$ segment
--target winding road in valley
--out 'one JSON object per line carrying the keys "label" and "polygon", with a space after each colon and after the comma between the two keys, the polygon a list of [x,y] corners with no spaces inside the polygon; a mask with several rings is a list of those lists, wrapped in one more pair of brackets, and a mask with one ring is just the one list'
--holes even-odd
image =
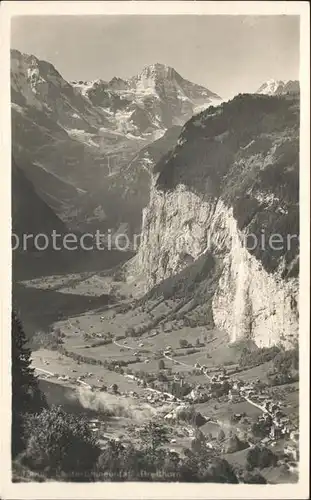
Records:
{"label": "winding road in valley", "polygon": [[[190,365],[183,362],[175,359],[167,354],[164,350],[163,356],[174,364],[180,365],[189,368],[193,369],[197,368],[193,365]],[[271,415],[264,407],[257,403],[253,401],[244,395],[240,393],[240,397],[241,397],[250,404],[255,407],[262,411],[263,413],[267,413]],[[123,344],[122,344],[115,340],[113,340],[113,343],[120,348],[125,349],[132,351],[139,351],[140,348],[138,344],[137,347],[133,347]],[[84,334],[86,333],[81,327],[72,324],[71,320],[68,317],[68,323],[71,328],[75,330],[78,330]],[[34,369],[40,372],[45,373],[51,376],[55,376],[53,373],[46,370],[34,367],[36,368]],[[79,379],[77,379],[78,382],[91,389],[91,386],[83,381]],[[163,394],[169,394],[162,391],[159,391],[155,389],[148,388],[150,391]],[[205,372],[203,372],[205,377],[211,382],[212,377]],[[77,348],[79,347],[84,349],[85,345],[80,346],[74,346]],[[151,354],[152,354],[152,351],[147,351]],[[182,402],[181,399],[177,401]],[[149,358],[145,358],[146,361]],[[97,332],[100,333],[105,333],[103,332]]]}
{"label": "winding road in valley", "polygon": [[[55,374],[49,371],[36,367],[34,367],[35,371],[41,372],[45,374],[47,374],[51,376],[55,376]],[[77,378],[77,382],[78,382],[83,385],[91,389],[92,387],[88,384],[79,378]]]}
{"label": "winding road in valley", "polygon": [[46,370],[35,367],[34,368],[35,370],[49,375],[52,376],[54,376],[54,373],[51,372]]}
{"label": "winding road in valley", "polygon": [[[240,392],[240,396],[246,401],[253,406],[259,409],[264,413],[266,413],[270,415],[271,417],[271,413],[265,408],[259,404],[253,401],[249,398],[247,396],[243,395]],[[195,369],[195,366],[189,365],[180,361],[176,360],[173,358],[169,356],[164,352],[164,357],[174,363]],[[206,373],[204,373],[205,377],[209,379],[211,382],[212,377],[211,377]]]}
{"label": "winding road in valley", "polygon": [[[164,352],[164,357],[174,363],[177,364],[188,367],[194,369],[195,369],[195,366],[184,363],[169,356]],[[207,373],[203,372],[203,373],[207,379],[211,380],[211,378]]]}
{"label": "winding road in valley", "polygon": [[[172,363],[187,367],[188,368],[195,369],[195,365],[190,365],[183,362],[175,359],[170,356],[165,352],[164,351],[163,355],[166,359],[172,362]],[[240,396],[246,401],[253,406],[259,409],[264,413],[266,413],[270,414],[264,407],[253,401],[240,393]],[[117,346],[121,348],[122,348],[135,351],[139,350],[139,346],[135,347],[131,347],[120,343],[114,340],[113,343]],[[204,375],[210,382],[212,378],[211,376],[210,376],[205,372]],[[162,393],[161,392],[154,389],[151,390],[153,391]],[[149,352],[152,354],[151,350]],[[167,394],[165,393],[163,392],[163,394]]]}
{"label": "winding road in valley", "polygon": [[113,341],[113,343],[117,346],[121,348],[137,351],[138,348],[139,350],[139,347],[135,348],[122,344],[120,344],[116,341]]}

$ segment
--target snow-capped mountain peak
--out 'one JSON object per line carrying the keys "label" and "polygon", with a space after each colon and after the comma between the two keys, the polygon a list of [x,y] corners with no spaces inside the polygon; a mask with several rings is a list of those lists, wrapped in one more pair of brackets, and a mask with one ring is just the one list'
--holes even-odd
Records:
{"label": "snow-capped mountain peak", "polygon": [[280,80],[270,79],[269,79],[260,86],[256,93],[260,94],[264,94],[268,95],[275,94],[280,86],[282,87],[284,86],[284,82]]}
{"label": "snow-capped mountain peak", "polygon": [[147,65],[136,75],[128,79],[123,79],[115,76],[108,82],[104,81],[84,82],[74,82],[74,87],[78,90],[94,105],[106,110],[108,119],[116,122],[118,131],[134,134],[149,134],[160,130],[164,131],[174,125],[183,125],[196,111],[201,106],[206,107],[216,100],[220,101],[220,97],[204,87],[186,80],[174,68],[158,62]]}
{"label": "snow-capped mountain peak", "polygon": [[295,80],[294,81],[290,80],[284,81],[280,80],[270,79],[263,83],[257,91],[256,94],[273,95],[279,95],[289,93],[295,93],[299,92],[299,82]]}
{"label": "snow-capped mountain peak", "polygon": [[165,64],[156,62],[158,63],[155,63],[147,65],[144,66],[143,71],[145,70],[154,71],[164,71],[168,69],[174,69],[169,66]]}
{"label": "snow-capped mountain peak", "polygon": [[160,95],[164,86],[167,88],[172,85],[176,84],[176,79],[181,78],[178,74],[173,68],[164,64],[156,63],[155,64],[147,65],[143,68],[141,72],[129,79],[129,84],[131,88],[135,89],[139,92],[145,92],[152,93],[160,97]]}
{"label": "snow-capped mountain peak", "polygon": [[91,81],[79,80],[67,82],[50,63],[40,60],[35,57],[12,50],[11,54],[12,98],[14,105],[35,107],[39,110],[47,112],[50,117],[67,130],[84,130],[91,133],[93,127],[103,127],[126,136],[131,135],[149,139],[175,125],[180,126],[195,114],[198,108],[210,105],[213,99],[220,100],[219,96],[202,86],[185,79],[172,67],[158,62],[147,65],[136,75],[128,79],[115,76],[109,81],[98,78]]}
{"label": "snow-capped mountain peak", "polygon": [[169,77],[174,71],[176,73],[174,69],[171,67],[161,63],[156,63],[154,64],[146,65],[138,76],[138,77],[142,75],[152,75],[165,78]]}

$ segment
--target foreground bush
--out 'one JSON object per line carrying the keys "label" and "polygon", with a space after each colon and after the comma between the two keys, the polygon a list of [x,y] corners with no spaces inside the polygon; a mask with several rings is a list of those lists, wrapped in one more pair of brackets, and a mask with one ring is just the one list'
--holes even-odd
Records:
{"label": "foreground bush", "polygon": [[247,472],[244,474],[243,481],[244,483],[251,484],[267,484],[267,482],[265,478],[260,474],[258,473],[253,473]]}
{"label": "foreground bush", "polygon": [[277,462],[277,457],[269,448],[262,446],[255,446],[248,451],[247,458],[247,469],[250,471],[255,468],[262,469],[271,466],[275,466]]}
{"label": "foreground bush", "polygon": [[25,445],[25,439],[23,433],[24,417],[26,413],[39,413],[47,404],[44,396],[39,389],[38,381],[31,366],[31,352],[27,345],[27,340],[21,323],[16,314],[12,310],[11,323],[12,368],[11,370],[12,382],[12,456],[14,457],[24,449]]}
{"label": "foreground bush", "polygon": [[121,481],[130,480],[134,481],[197,482],[238,483],[237,478],[228,462],[220,458],[213,457],[208,451],[201,449],[197,452],[186,450],[186,457],[181,457],[178,453],[164,449],[159,447],[157,442],[156,448],[147,444],[137,448],[132,444],[126,447],[118,442],[110,441],[106,446],[99,458],[96,469],[95,477],[97,481]]}
{"label": "foreground bush", "polygon": [[28,437],[26,449],[22,460],[25,465],[29,466],[32,470],[43,471],[49,475],[56,476],[61,474],[72,480],[77,480],[82,479],[87,480],[91,480],[91,473],[98,458],[100,451],[97,445],[96,439],[90,429],[86,420],[75,415],[66,413],[62,408],[53,406],[51,409],[44,409],[41,414],[33,415],[29,415],[25,423],[25,433]]}

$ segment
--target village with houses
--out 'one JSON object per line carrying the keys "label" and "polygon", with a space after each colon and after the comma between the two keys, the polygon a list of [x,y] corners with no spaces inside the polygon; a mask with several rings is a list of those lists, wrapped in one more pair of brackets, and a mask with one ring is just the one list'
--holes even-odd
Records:
{"label": "village with houses", "polygon": [[[65,356],[67,374],[62,374],[50,372],[50,367],[38,371],[41,380],[47,379],[82,392],[87,401],[93,400],[93,407],[100,410],[101,406],[94,403],[98,399],[105,405],[106,398],[113,397],[119,406],[128,404],[139,407],[147,407],[152,421],[169,429],[169,445],[171,452],[183,454],[185,449],[196,447],[198,442],[216,456],[225,454],[233,461],[243,453],[245,458],[248,451],[254,447],[268,449],[278,456],[278,464],[289,473],[298,474],[299,452],[299,439],[298,420],[296,412],[288,411],[291,406],[284,401],[284,389],[264,383],[260,377],[252,377],[248,381],[235,365],[210,367],[197,362],[190,366],[186,356],[177,358],[178,348],[167,345],[161,349],[150,350],[150,342],[155,336],[136,339],[111,339],[111,345],[123,352],[132,350],[136,361],[140,361],[139,369],[135,369],[136,363],[123,364],[115,360],[105,367],[94,364],[91,371],[83,371],[87,365],[77,358]],[[140,439],[141,420],[135,423],[135,418],[123,418],[122,426],[127,428],[127,432],[120,432],[116,417],[109,422],[105,413],[98,411],[96,416],[92,415],[89,419],[90,428],[98,437],[103,446],[112,439],[125,445],[133,439]],[[288,383],[285,388],[286,393],[296,393],[296,386]],[[77,365],[68,372],[68,360]],[[51,364],[45,360],[45,365]]]}

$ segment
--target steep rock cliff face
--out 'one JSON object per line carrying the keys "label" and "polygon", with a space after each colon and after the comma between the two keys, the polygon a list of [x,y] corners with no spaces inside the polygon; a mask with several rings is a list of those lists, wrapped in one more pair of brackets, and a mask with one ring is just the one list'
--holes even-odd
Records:
{"label": "steep rock cliff face", "polygon": [[[145,281],[145,290],[150,290],[170,276],[176,275],[197,260],[212,255],[221,265],[221,272],[212,300],[212,315],[216,326],[227,331],[232,341],[247,337],[253,339],[260,347],[282,342],[287,345],[298,335],[298,179],[299,171],[298,164],[299,104],[298,99],[243,95],[217,108],[211,108],[186,123],[176,146],[157,166],[153,181],[149,206],[144,210],[141,243],[134,265]],[[274,244],[268,239],[274,235]]]}

